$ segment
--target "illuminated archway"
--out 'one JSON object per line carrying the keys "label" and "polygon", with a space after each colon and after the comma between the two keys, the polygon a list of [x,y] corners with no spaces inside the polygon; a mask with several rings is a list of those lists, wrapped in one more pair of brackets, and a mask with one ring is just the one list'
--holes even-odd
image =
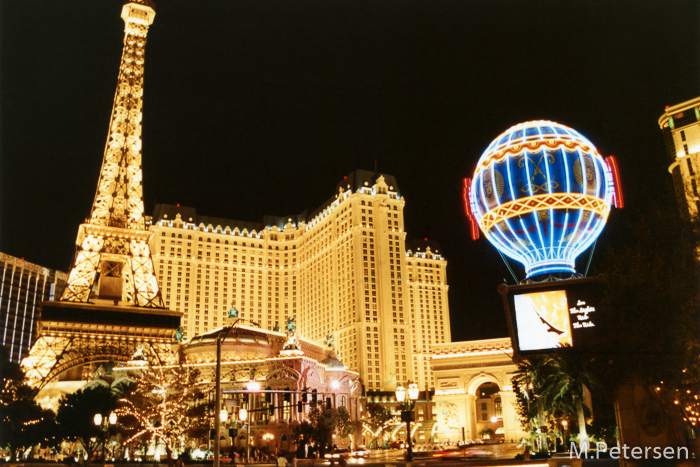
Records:
{"label": "illuminated archway", "polygon": [[482,384],[487,383],[493,383],[498,386],[499,390],[503,390],[504,382],[500,380],[496,377],[490,374],[485,373],[481,373],[480,375],[475,375],[467,382],[466,391],[468,395],[477,396],[477,390]]}

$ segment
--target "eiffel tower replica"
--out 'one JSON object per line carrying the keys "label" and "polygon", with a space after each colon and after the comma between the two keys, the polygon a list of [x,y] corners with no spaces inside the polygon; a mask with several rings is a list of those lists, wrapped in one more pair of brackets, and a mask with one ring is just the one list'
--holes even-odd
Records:
{"label": "eiffel tower replica", "polygon": [[22,364],[33,384],[41,388],[52,382],[89,379],[102,368],[106,373],[116,364],[127,361],[139,350],[150,345],[157,355],[167,353],[175,341],[176,331],[180,324],[181,313],[165,309],[148,243],[151,235],[145,225],[142,183],[142,110],[144,55],[148,29],[155,17],[155,6],[151,0],[130,0],[124,4],[121,16],[125,23],[123,51],[107,141],[95,198],[90,216],[79,228],[76,255],[60,300],[41,304],[37,338],[29,354]]}

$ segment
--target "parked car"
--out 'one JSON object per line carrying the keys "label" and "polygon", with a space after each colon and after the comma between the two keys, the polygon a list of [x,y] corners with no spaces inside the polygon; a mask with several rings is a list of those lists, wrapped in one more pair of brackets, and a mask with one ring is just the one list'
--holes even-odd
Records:
{"label": "parked car", "polygon": [[358,446],[355,450],[350,453],[351,458],[352,457],[366,457],[370,455],[370,450],[365,447],[367,446]]}

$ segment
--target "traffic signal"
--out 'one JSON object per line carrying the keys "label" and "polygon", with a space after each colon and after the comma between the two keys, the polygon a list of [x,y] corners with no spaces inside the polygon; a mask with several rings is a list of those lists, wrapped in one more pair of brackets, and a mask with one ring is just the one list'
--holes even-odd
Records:
{"label": "traffic signal", "polygon": [[271,405],[267,408],[269,409],[269,414],[270,416],[274,416],[275,408],[273,405]]}
{"label": "traffic signal", "polygon": [[301,401],[298,401],[297,404],[297,411],[298,413],[302,413],[303,411],[303,405]]}
{"label": "traffic signal", "polygon": [[[265,400],[268,404],[271,403],[272,398],[272,394],[270,392],[266,392],[265,395]],[[272,389],[271,386],[267,386],[266,390],[269,391],[273,390]]]}
{"label": "traffic signal", "polygon": [[305,387],[303,390],[302,395],[302,400],[305,404],[308,400],[308,392],[307,394],[308,388]]}
{"label": "traffic signal", "polygon": [[285,387],[284,401],[289,402],[291,402],[291,394],[289,393],[290,389],[288,386],[286,389]]}
{"label": "traffic signal", "polygon": [[312,397],[311,401],[311,405],[316,407],[318,395],[317,393],[317,389],[314,389],[313,388],[311,397]]}

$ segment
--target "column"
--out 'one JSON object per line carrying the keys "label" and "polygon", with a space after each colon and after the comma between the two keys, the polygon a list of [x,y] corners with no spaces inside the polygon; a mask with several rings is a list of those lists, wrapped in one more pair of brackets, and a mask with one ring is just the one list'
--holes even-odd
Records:
{"label": "column", "polygon": [[467,405],[466,416],[467,417],[466,424],[466,439],[474,439],[478,437],[477,430],[476,395],[467,394],[467,400],[466,407]]}
{"label": "column", "polygon": [[512,391],[502,391],[498,394],[501,396],[502,403],[503,423],[505,439],[506,442],[512,441],[516,442],[526,434],[518,421],[516,411],[516,394]]}

